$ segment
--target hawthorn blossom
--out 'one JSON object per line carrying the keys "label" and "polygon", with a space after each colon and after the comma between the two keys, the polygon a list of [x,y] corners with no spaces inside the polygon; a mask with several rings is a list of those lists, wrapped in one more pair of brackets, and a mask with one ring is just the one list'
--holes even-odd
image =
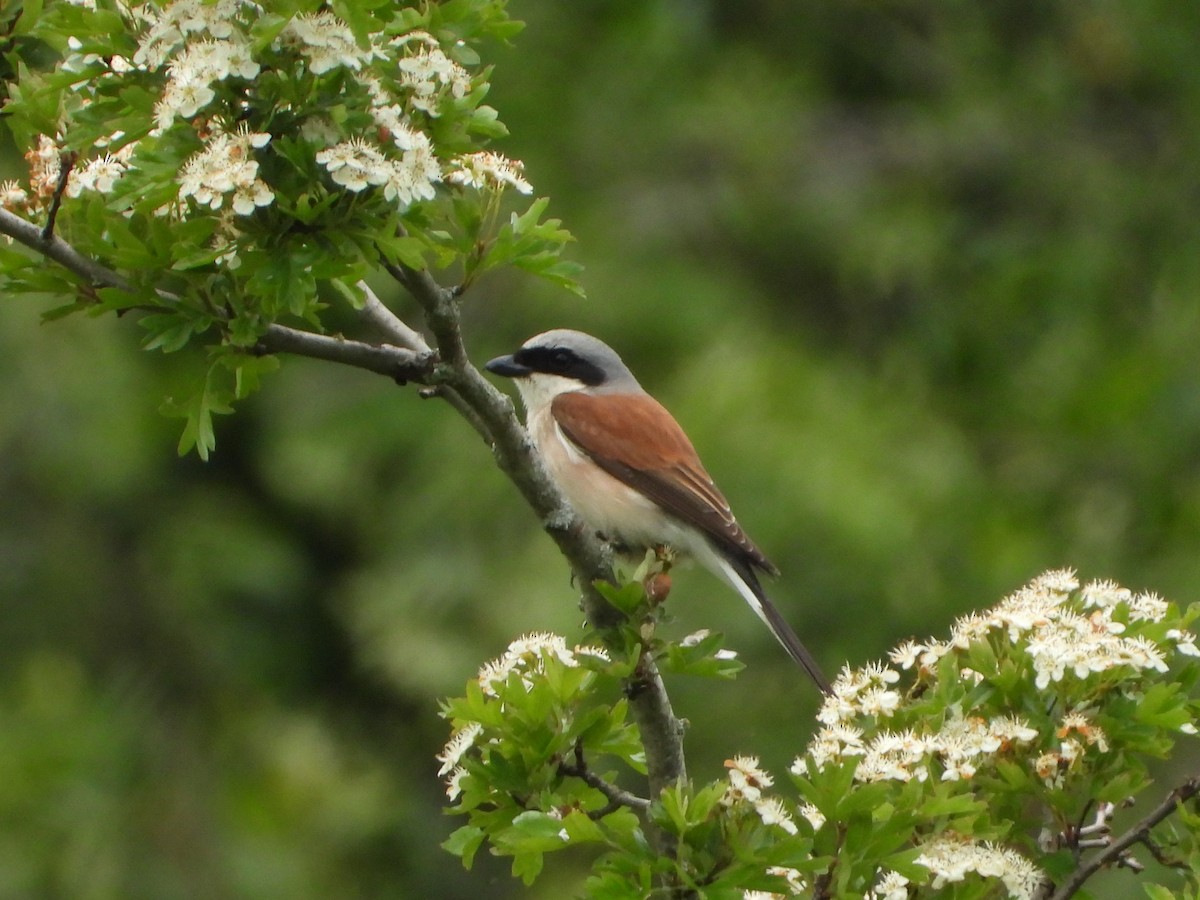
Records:
{"label": "hawthorn blossom", "polygon": [[453,99],[463,99],[470,90],[470,75],[461,65],[449,58],[434,39],[424,32],[414,32],[392,41],[393,45],[406,47],[411,44],[420,44],[415,53],[399,60],[397,64],[399,71],[401,85],[409,91],[409,101],[412,107],[434,117],[439,115],[438,105],[444,88]]}
{"label": "hawthorn blossom", "polygon": [[244,9],[255,10],[255,5],[247,0],[177,0],[159,10],[149,4],[135,7],[132,12],[147,25],[132,61],[135,66],[153,70],[160,68],[191,35],[206,35],[211,38],[226,39],[234,34],[238,13]]}
{"label": "hawthorn blossom", "polygon": [[436,758],[443,764],[437,773],[442,777],[457,767],[464,754],[473,746],[476,740],[482,732],[482,725],[477,722],[471,722],[452,735],[440,754]]}
{"label": "hawthorn blossom", "polygon": [[772,797],[762,799],[754,804],[755,809],[763,823],[767,825],[776,825],[789,834],[795,835],[799,829],[779,798]]}
{"label": "hawthorn blossom", "polygon": [[0,184],[0,207],[11,210],[25,206],[28,200],[28,193],[14,180],[7,180]]}
{"label": "hawthorn blossom", "polygon": [[385,183],[391,174],[389,162],[377,148],[360,138],[353,138],[316,153],[316,161],[328,170],[334,182],[354,192],[360,192],[370,185],[380,185]]}
{"label": "hawthorn blossom", "polygon": [[478,672],[477,679],[484,694],[495,698],[500,694],[495,686],[505,684],[513,674],[520,674],[524,685],[528,691],[532,686],[531,673],[543,672],[547,660],[554,659],[563,665],[572,668],[579,666],[578,655],[582,654],[604,660],[608,660],[608,655],[602,648],[590,646],[567,647],[565,640],[561,636],[548,632],[538,632],[525,635],[510,643],[504,654],[484,664]]}
{"label": "hawthorn blossom", "polygon": [[990,842],[979,842],[967,838],[944,834],[925,845],[921,854],[913,861],[918,865],[928,868],[933,876],[932,887],[937,890],[948,884],[964,881],[969,874],[973,873],[985,878],[999,879],[1008,891],[1008,896],[1020,900],[1033,900],[1045,879],[1045,873],[1014,850],[996,845]]}
{"label": "hawthorn blossom", "polygon": [[375,56],[374,49],[361,49],[348,25],[330,12],[323,11],[315,13],[302,13],[293,17],[284,28],[278,39],[282,44],[292,46],[307,60],[310,70],[315,74],[322,74],[341,66],[355,71],[359,70]]}
{"label": "hawthorn blossom", "polygon": [[907,900],[909,893],[908,889],[909,879],[897,872],[891,870],[881,873],[881,877],[872,890],[867,893],[866,900]]}
{"label": "hawthorn blossom", "polygon": [[189,43],[168,65],[168,82],[155,108],[156,131],[166,130],[178,116],[189,120],[216,98],[215,84],[232,76],[247,79],[255,78],[262,67],[251,57],[249,46],[239,39],[221,40],[208,39]]}
{"label": "hawthorn blossom", "polygon": [[755,804],[761,797],[762,789],[771,787],[774,783],[773,777],[759,766],[759,758],[751,756],[737,756],[723,763],[729,771],[730,786],[726,791],[725,802],[730,803],[739,800],[745,800]]}
{"label": "hawthorn blossom", "polygon": [[61,152],[56,142],[47,135],[39,134],[35,145],[24,155],[30,169],[30,184],[34,198],[43,199],[51,197],[56,190],[61,171]]}
{"label": "hawthorn blossom", "polygon": [[129,166],[119,156],[106,154],[88,161],[83,165],[72,170],[69,176],[65,194],[70,197],[77,197],[87,190],[103,194],[110,193],[118,180]]}
{"label": "hawthorn blossom", "polygon": [[181,170],[179,196],[181,201],[190,196],[199,204],[216,210],[221,208],[227,196],[232,193],[232,208],[238,215],[246,215],[273,202],[274,194],[268,185],[257,177],[259,164],[252,156],[252,151],[266,146],[271,137],[269,133],[254,133],[243,127],[234,133],[222,132],[214,136],[203,149],[188,159]]}
{"label": "hawthorn blossom", "polygon": [[399,160],[386,157],[378,147],[360,138],[353,138],[318,152],[315,160],[325,167],[334,182],[354,192],[360,192],[371,186],[383,186],[385,199],[397,202],[403,208],[420,199],[431,199],[435,196],[434,185],[441,177],[440,168],[427,139],[416,143],[415,149],[405,150]]}
{"label": "hawthorn blossom", "polygon": [[446,178],[447,182],[480,189],[487,188],[498,190],[510,186],[523,194],[531,194],[534,188],[524,177],[522,163],[491,151],[483,151],[459,157],[454,160]]}

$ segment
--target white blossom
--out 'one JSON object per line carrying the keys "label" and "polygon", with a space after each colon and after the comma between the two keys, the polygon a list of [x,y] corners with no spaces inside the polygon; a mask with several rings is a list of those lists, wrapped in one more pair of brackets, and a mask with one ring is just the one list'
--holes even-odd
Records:
{"label": "white blossom", "polygon": [[95,158],[72,170],[65,192],[67,196],[76,197],[88,190],[103,194],[110,193],[118,180],[129,166],[115,155],[104,154],[104,156]]}
{"label": "white blossom", "polygon": [[455,158],[446,176],[448,182],[476,188],[502,189],[508,185],[523,194],[530,194],[533,190],[532,185],[523,177],[523,163],[490,151],[483,151]]}
{"label": "white blossom", "polygon": [[796,834],[798,829],[794,821],[778,797],[762,798],[754,804],[756,811],[765,825],[776,825],[789,834]]}
{"label": "white blossom", "polygon": [[167,63],[179,48],[192,36],[204,36],[221,40],[232,37],[235,33],[238,14],[243,10],[256,11],[255,4],[244,0],[177,0],[159,10],[150,4],[134,7],[134,15],[145,22],[146,28],[139,41],[139,47],[132,60],[134,66],[154,70]]}
{"label": "white blossom", "polygon": [[375,51],[370,48],[364,49],[359,47],[350,28],[332,13],[324,11],[316,13],[302,13],[293,17],[284,28],[279,38],[280,43],[292,46],[307,60],[309,67],[314,74],[322,74],[341,66],[357,72],[374,57]]}
{"label": "white blossom", "polygon": [[1176,651],[1182,654],[1190,656],[1200,656],[1200,649],[1197,648],[1196,641],[1196,636],[1192,632],[1178,629],[1171,629],[1166,632],[1166,637],[1170,640],[1174,641],[1176,645]]}
{"label": "white blossom", "polygon": [[381,185],[387,181],[391,173],[389,162],[376,147],[359,138],[354,138],[316,153],[316,160],[329,171],[334,182],[356,192],[360,192],[370,185]]}
{"label": "white blossom", "polygon": [[467,770],[463,767],[457,765],[449,774],[446,778],[445,788],[448,800],[452,802],[457,799],[461,792],[461,780],[467,774]]}
{"label": "white blossom", "polygon": [[414,54],[401,59],[398,63],[401,84],[410,91],[409,101],[414,108],[433,116],[439,115],[438,105],[443,89],[448,90],[450,96],[456,99],[464,98],[470,89],[470,77],[468,72],[450,58],[438,47],[424,43]]}
{"label": "white blossom", "polygon": [[759,766],[759,758],[751,756],[737,756],[725,762],[731,787],[726,790],[725,802],[729,803],[741,800],[756,804],[761,798],[762,790],[773,785],[773,777]]}
{"label": "white blossom", "polygon": [[866,900],[907,900],[909,893],[908,889],[909,879],[897,872],[889,870],[881,873],[881,877],[874,887],[866,896]]}
{"label": "white blossom", "polygon": [[476,740],[482,732],[482,726],[476,722],[471,722],[453,734],[441,752],[435,757],[443,764],[438,772],[439,777],[449,773],[457,767],[465,753],[473,746]]}
{"label": "white blossom", "polygon": [[1045,874],[1016,851],[987,842],[982,842],[943,834],[927,844],[914,862],[930,870],[933,877],[932,887],[937,890],[948,884],[964,881],[967,876],[973,873],[985,878],[999,879],[1008,891],[1008,896],[1020,900],[1032,900],[1045,880]]}
{"label": "white blossom", "polygon": [[228,194],[233,193],[232,207],[237,214],[246,215],[258,207],[269,205],[274,199],[274,194],[266,183],[257,177],[259,165],[252,155],[252,150],[264,147],[271,140],[268,133],[253,133],[243,128],[233,133],[221,132],[210,139],[203,150],[195,154],[186,161],[179,177],[180,185],[179,196],[182,201],[191,196],[198,204],[217,210],[221,208]]}
{"label": "white blossom", "polygon": [[28,200],[28,193],[14,180],[6,180],[0,186],[0,207],[10,210],[25,206]]}
{"label": "white blossom", "polygon": [[583,652],[593,656],[599,656],[604,652],[599,648],[591,647],[579,648],[575,651],[567,647],[565,641],[561,636],[546,632],[526,634],[510,643],[504,654],[481,667],[477,679],[484,694],[495,698],[499,694],[496,685],[506,683],[512,675],[519,674],[527,691],[532,688],[531,675],[543,671],[547,659],[555,659],[567,667],[575,667],[579,665],[575,652]]}

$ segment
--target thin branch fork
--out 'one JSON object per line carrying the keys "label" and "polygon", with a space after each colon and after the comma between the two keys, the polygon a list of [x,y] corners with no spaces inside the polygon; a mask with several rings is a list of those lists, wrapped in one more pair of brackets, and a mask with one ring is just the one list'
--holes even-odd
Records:
{"label": "thin branch fork", "polygon": [[600,819],[622,807],[627,807],[636,811],[644,811],[650,807],[650,800],[635,795],[603,779],[589,768],[584,757],[584,750],[581,741],[577,741],[574,747],[574,763],[560,762],[559,771],[564,775],[578,778],[599,791],[610,801],[603,808],[588,813],[590,818]]}
{"label": "thin branch fork", "polygon": [[1115,864],[1121,864],[1133,846],[1142,844],[1150,848],[1152,853],[1157,849],[1151,838],[1152,829],[1171,815],[1184,803],[1200,794],[1200,773],[1191,777],[1170,792],[1163,801],[1121,836],[1115,839],[1101,852],[1092,857],[1075,871],[1054,893],[1049,895],[1049,900],[1065,900],[1075,895],[1087,880],[1103,868]]}

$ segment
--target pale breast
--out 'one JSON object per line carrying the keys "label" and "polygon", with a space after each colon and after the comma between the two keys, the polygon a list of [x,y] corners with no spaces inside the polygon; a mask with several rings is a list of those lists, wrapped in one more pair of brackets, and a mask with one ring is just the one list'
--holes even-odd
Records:
{"label": "pale breast", "polygon": [[547,409],[530,417],[529,430],[550,474],[576,512],[589,526],[609,539],[634,547],[668,544],[686,552],[691,547],[685,531],[655,503],[601,469],[564,436]]}

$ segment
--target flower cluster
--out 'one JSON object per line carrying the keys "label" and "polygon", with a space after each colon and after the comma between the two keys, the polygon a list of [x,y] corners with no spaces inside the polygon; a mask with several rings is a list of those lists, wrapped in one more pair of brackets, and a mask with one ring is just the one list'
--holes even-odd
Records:
{"label": "flower cluster", "polygon": [[228,194],[232,193],[231,207],[236,214],[245,215],[274,201],[274,193],[258,176],[259,163],[253,158],[252,150],[264,148],[272,137],[267,133],[254,133],[243,127],[232,133],[218,133],[209,140],[204,149],[188,159],[180,175],[179,197],[182,201],[191,196],[198,204],[217,210],[221,208]]}
{"label": "flower cluster", "polygon": [[228,39],[234,35],[236,17],[243,11],[254,13],[257,7],[247,0],[178,0],[160,8],[150,4],[134,7],[131,16],[143,31],[133,61],[134,65],[150,70],[159,69],[192,36],[205,36],[217,39]]}
{"label": "flower cluster", "polygon": [[302,13],[292,18],[286,25],[280,38],[284,44],[294,47],[307,62],[310,69],[314,74],[322,74],[340,66],[358,72],[375,56],[374,50],[360,48],[348,26],[331,13],[327,12]]}
{"label": "flower cluster", "polygon": [[168,80],[163,93],[155,108],[156,133],[160,133],[171,126],[176,118],[190,119],[217,98],[214,84],[232,76],[250,80],[258,75],[261,67],[251,56],[249,46],[237,36],[220,40],[206,39],[187,44],[168,65]]}
{"label": "flower cluster", "polygon": [[470,722],[453,734],[441,752],[436,758],[442,765],[438,772],[439,777],[446,778],[446,792],[448,797],[452,802],[460,794],[460,781],[466,773],[466,769],[459,764],[462,758],[472,747],[482,732],[482,726],[476,722]]}
{"label": "flower cluster", "polygon": [[[608,655],[602,648],[591,646],[569,647],[561,636],[545,631],[525,635],[511,642],[502,655],[481,667],[476,678],[482,694],[492,703],[499,701],[502,707],[506,704],[504,690],[513,678],[526,695],[534,690],[536,681],[545,674],[551,661],[570,669],[579,668],[582,656],[597,661],[608,662]],[[451,802],[461,794],[461,781],[467,772],[461,761],[471,749],[478,746],[485,729],[478,720],[466,720],[453,734],[437,758],[441,764],[438,774],[445,779],[446,793]]]}
{"label": "flower cluster", "polygon": [[852,725],[842,724],[824,727],[811,742],[805,755],[796,758],[791,769],[793,774],[802,777],[808,774],[811,766],[817,770],[850,759],[856,759],[855,780],[862,783],[885,781],[927,781],[933,772],[943,781],[958,781],[972,778],[981,764],[1015,745],[1029,743],[1037,739],[1039,733],[1020,719],[1004,716],[988,721],[980,717],[952,717],[936,732],[919,732],[913,729],[895,732],[885,730],[866,741],[862,730]]}
{"label": "flower cluster", "polygon": [[766,826],[775,825],[789,834],[797,834],[797,826],[778,797],[763,797],[763,790],[772,786],[774,782],[773,777],[759,766],[758,757],[738,756],[725,762],[730,783],[725,792],[722,802],[727,806],[750,805]]}
{"label": "flower cluster", "polygon": [[985,878],[999,879],[1004,885],[1010,897],[1020,900],[1033,900],[1047,876],[1019,853],[1012,849],[949,834],[942,834],[924,846],[915,863],[929,869],[933,876],[932,886],[937,889],[951,883],[964,881],[968,875],[973,873]]}
{"label": "flower cluster", "polygon": [[603,648],[592,646],[577,646],[572,650],[561,636],[546,632],[526,634],[510,643],[504,654],[484,664],[478,672],[478,683],[486,696],[498,697],[497,684],[505,684],[513,674],[519,674],[527,689],[532,685],[532,677],[543,672],[546,660],[552,658],[570,668],[578,667],[580,654],[605,661],[609,658]]}
{"label": "flower cluster", "polygon": [[490,150],[459,157],[453,161],[452,166],[446,177],[448,182],[478,188],[502,189],[508,185],[524,195],[532,193],[532,185],[523,177],[523,165],[520,161],[512,160]]}
{"label": "flower cluster", "polygon": [[1106,733],[1081,712],[1073,712],[1063,716],[1060,727],[1054,732],[1060,742],[1057,748],[1048,750],[1037,757],[1033,763],[1035,772],[1047,787],[1053,789],[1063,787],[1066,776],[1083,757],[1088,748],[1093,747],[1100,753],[1107,753],[1109,749]]}
{"label": "flower cluster", "polygon": [[447,56],[433,37],[421,30],[396,38],[391,44],[409,50],[415,46],[415,52],[400,59],[398,63],[400,81],[410,94],[409,101],[414,108],[434,117],[438,116],[441,97],[447,96],[453,99],[461,99],[467,95],[471,87],[470,77],[465,69]]}
{"label": "flower cluster", "polygon": [[1029,657],[1038,690],[1060,681],[1070,672],[1078,679],[1124,666],[1137,671],[1167,671],[1167,656],[1174,650],[1195,656],[1198,652],[1192,634],[1180,631],[1172,634],[1173,645],[1164,646],[1143,635],[1123,638],[1128,622],[1160,622],[1169,606],[1153,593],[1136,594],[1109,581],[1096,581],[1081,588],[1072,571],[1050,571],[1010,596],[986,614],[972,614],[956,621],[949,643],[907,643],[893,652],[891,660],[905,669],[917,665],[924,671],[931,670],[945,653],[968,648],[972,642],[1003,635]]}
{"label": "flower cluster", "polygon": [[410,149],[405,149],[400,159],[389,158],[375,145],[360,138],[354,138],[319,151],[315,160],[326,168],[334,182],[354,192],[361,192],[369,186],[382,186],[386,200],[397,202],[403,208],[420,199],[431,199],[435,196],[434,185],[441,180],[441,171],[427,138],[418,132],[408,132]]}
{"label": "flower cluster", "polygon": [[[92,44],[70,37],[65,67],[88,75],[70,101],[84,109],[101,96],[118,96],[131,78],[140,89],[160,79],[151,121],[110,150],[111,137],[97,140],[71,172],[63,193],[72,199],[90,191],[108,195],[130,171],[140,171],[139,153],[149,137],[148,152],[159,159],[165,147],[194,147],[198,137],[204,145],[177,168],[179,202],[159,208],[160,213],[182,216],[213,212],[223,215],[212,240],[225,266],[235,264],[242,234],[223,213],[230,208],[241,217],[273,203],[278,189],[264,177],[254,150],[273,154],[272,139],[300,137],[336,187],[354,193],[372,191],[401,210],[435,198],[440,183],[471,189],[533,191],[519,162],[491,152],[464,153],[439,152],[429,136],[429,120],[447,114],[472,93],[472,76],[431,34],[418,28],[398,36],[382,32],[361,44],[348,25],[328,9],[292,14],[266,46],[253,39],[252,27],[265,10],[251,0],[176,0],[164,4],[123,5],[120,11],[139,43],[131,57],[97,54]],[[332,118],[324,105],[283,107],[294,133],[271,133],[256,109],[257,81],[265,66],[273,72],[306,71],[316,77],[343,70],[338,88],[348,105],[368,112],[375,127],[362,133]],[[9,185],[2,201],[10,208],[41,209],[58,189],[65,139],[42,136],[27,156],[30,164],[30,189]],[[269,108],[279,110],[277,97]]]}
{"label": "flower cluster", "polygon": [[[1170,607],[1156,595],[1133,593],[1110,582],[1094,582],[1081,588],[1072,572],[1054,571],[1044,574],[985,613],[963,617],[955,623],[948,642],[908,642],[891,653],[890,660],[901,669],[915,670],[918,679],[932,679],[941,660],[950,653],[965,655],[975,643],[990,641],[1028,668],[1035,688],[1041,691],[1072,673],[1078,680],[1123,666],[1132,672],[1165,671],[1171,654],[1197,655],[1192,632],[1172,628],[1161,643],[1143,634],[1124,636],[1128,622],[1161,622]],[[791,769],[798,776],[849,760],[855,760],[855,779],[860,782],[926,780],[932,775],[943,781],[969,779],[997,754],[1039,742],[1040,733],[1021,717],[975,714],[963,709],[946,719],[937,731],[922,729],[875,730],[869,739],[856,723],[865,718],[871,724],[895,717],[906,701],[897,687],[901,672],[874,662],[858,670],[843,669],[817,716],[823,727]],[[1057,734],[1059,745],[1039,756],[1032,766],[1047,785],[1056,785],[1088,746],[1103,752],[1107,745],[1103,731],[1080,709],[1065,715]],[[979,683],[986,675],[962,664],[958,675],[968,684]],[[1196,733],[1190,722],[1178,730]]]}

